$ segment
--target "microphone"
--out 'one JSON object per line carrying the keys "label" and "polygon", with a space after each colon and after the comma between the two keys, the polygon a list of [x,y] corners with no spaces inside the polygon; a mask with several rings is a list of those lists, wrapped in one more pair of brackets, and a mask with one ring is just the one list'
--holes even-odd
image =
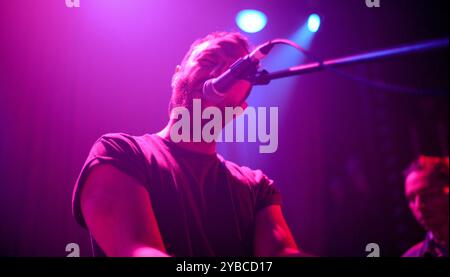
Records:
{"label": "microphone", "polygon": [[269,53],[273,46],[272,40],[259,46],[253,51],[247,55],[239,59],[235,62],[223,73],[219,76],[208,80],[204,83],[203,92],[204,99],[214,104],[220,103],[225,98],[225,93],[237,80],[248,79],[256,73],[260,60],[264,58]]}

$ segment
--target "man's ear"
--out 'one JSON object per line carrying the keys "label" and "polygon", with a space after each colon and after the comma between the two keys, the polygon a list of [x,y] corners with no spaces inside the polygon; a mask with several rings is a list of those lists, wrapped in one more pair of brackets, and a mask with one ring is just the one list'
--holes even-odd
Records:
{"label": "man's ear", "polygon": [[178,78],[178,75],[181,69],[181,66],[179,65],[177,65],[175,69],[175,71],[172,77],[172,80],[171,85],[173,89]]}

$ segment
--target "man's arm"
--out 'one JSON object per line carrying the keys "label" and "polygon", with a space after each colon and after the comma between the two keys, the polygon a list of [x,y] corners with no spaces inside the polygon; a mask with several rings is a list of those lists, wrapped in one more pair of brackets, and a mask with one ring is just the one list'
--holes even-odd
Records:
{"label": "man's arm", "polygon": [[112,165],[106,164],[95,166],[89,175],[83,188],[81,196],[81,208],[87,225],[91,233],[99,245],[104,251],[107,256],[118,256],[122,257],[133,256],[167,256],[148,193],[138,180],[122,172]]}
{"label": "man's arm", "polygon": [[304,256],[300,251],[285,220],[279,205],[271,205],[259,211],[256,216],[255,232],[254,251],[255,256],[269,257],[282,256]]}

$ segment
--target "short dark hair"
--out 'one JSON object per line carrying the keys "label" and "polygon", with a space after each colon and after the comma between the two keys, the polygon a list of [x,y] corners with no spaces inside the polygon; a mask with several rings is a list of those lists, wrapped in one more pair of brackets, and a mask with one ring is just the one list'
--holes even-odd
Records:
{"label": "short dark hair", "polygon": [[[186,63],[189,59],[193,53],[197,46],[208,41],[218,41],[218,45],[224,50],[225,54],[232,56],[232,48],[236,49],[236,46],[241,46],[244,51],[248,53],[249,51],[249,44],[247,38],[241,34],[237,32],[214,32],[209,34],[202,38],[195,40],[191,45],[188,51],[185,55],[180,65],[181,67],[180,71],[183,70]],[[186,80],[175,78],[178,76],[176,72],[172,78],[172,95],[170,100],[169,109],[169,113],[173,108],[181,106],[185,107],[189,107],[192,101],[191,93],[189,90],[189,86]]]}
{"label": "short dark hair", "polygon": [[449,182],[449,157],[440,157],[420,155],[416,160],[414,160],[411,164],[404,172],[405,179],[410,173],[416,172],[424,172],[428,175],[433,177],[439,180]]}

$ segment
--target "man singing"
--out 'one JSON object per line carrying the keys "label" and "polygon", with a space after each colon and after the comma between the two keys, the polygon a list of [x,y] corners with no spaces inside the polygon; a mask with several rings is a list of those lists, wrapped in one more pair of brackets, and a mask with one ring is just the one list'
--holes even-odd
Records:
{"label": "man singing", "polygon": [[195,99],[201,99],[203,107],[214,106],[222,110],[226,107],[246,107],[246,101],[252,86],[247,80],[239,80],[227,91],[223,100],[217,105],[203,99],[202,88],[205,81],[220,75],[235,61],[249,53],[249,47],[245,38],[237,33],[220,32],[211,34],[193,43],[172,78],[172,95],[169,107],[171,117],[165,128],[158,133],[133,136],[126,134],[106,134],[99,138],[93,146],[78,178],[73,195],[73,212],[76,220],[90,232],[96,256],[140,256],[150,257],[175,256],[300,256],[300,252],[286,223],[281,210],[280,196],[272,181],[260,171],[237,165],[216,154],[216,142],[173,141],[171,134],[178,119],[174,112],[179,106],[191,110]]}

